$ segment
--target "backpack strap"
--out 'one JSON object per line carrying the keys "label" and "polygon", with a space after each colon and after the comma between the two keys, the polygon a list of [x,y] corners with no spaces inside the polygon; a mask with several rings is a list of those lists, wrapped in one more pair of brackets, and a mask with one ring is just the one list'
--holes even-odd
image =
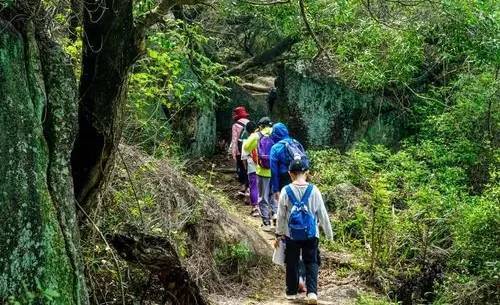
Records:
{"label": "backpack strap", "polygon": [[300,203],[292,190],[290,185],[287,185],[285,188],[287,194],[289,198],[292,203],[292,205],[296,206],[300,206]]}
{"label": "backpack strap", "polygon": [[239,134],[238,138],[238,142],[243,142],[243,139],[241,138],[244,133],[245,133],[246,129],[246,124],[242,122],[238,121],[234,124],[237,124],[242,127],[242,129]]}
{"label": "backpack strap", "polygon": [[290,185],[286,185],[285,189],[290,200],[294,206],[300,207],[307,204],[309,200],[313,190],[313,184],[309,183],[307,188],[301,200],[299,201],[295,195]]}
{"label": "backpack strap", "polygon": [[309,200],[312,193],[313,188],[313,184],[309,183],[309,184],[301,201],[305,204],[308,203]]}

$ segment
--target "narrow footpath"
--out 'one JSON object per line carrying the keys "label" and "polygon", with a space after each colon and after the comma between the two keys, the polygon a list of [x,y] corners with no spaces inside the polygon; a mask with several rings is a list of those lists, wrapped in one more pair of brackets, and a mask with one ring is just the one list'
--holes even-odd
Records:
{"label": "narrow footpath", "polygon": [[[333,253],[321,247],[321,255],[322,263],[320,269],[318,288],[319,288],[319,300],[318,304],[329,305],[348,305],[355,304],[357,299],[361,293],[370,293],[371,289],[362,284],[357,274],[352,270],[351,265],[352,256],[347,253]],[[254,228],[269,244],[271,248],[274,241],[274,235],[270,233],[265,232],[260,229],[261,219],[250,215],[250,206],[245,203],[245,198],[237,196],[238,187],[231,161],[221,157],[213,161],[217,166],[217,171],[211,174],[212,184],[222,188],[222,190],[230,199],[232,204],[234,204],[234,210],[229,212]],[[233,305],[237,304],[246,305],[262,304],[263,305],[282,305],[305,304],[305,294],[301,294],[299,299],[294,301],[286,300],[284,289],[284,268],[278,267],[269,270],[267,277],[260,279],[263,287],[260,291],[251,293],[247,296],[226,297],[214,300],[216,303],[223,305]]]}

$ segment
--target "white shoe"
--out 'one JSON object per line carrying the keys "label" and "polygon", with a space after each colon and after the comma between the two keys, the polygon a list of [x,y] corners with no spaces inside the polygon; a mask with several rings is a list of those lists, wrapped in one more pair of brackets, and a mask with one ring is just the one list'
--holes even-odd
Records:
{"label": "white shoe", "polygon": [[316,294],[314,293],[308,293],[307,296],[306,301],[307,299],[307,304],[318,304],[318,299]]}
{"label": "white shoe", "polygon": [[296,300],[297,299],[297,295],[286,295],[286,299],[289,300]]}

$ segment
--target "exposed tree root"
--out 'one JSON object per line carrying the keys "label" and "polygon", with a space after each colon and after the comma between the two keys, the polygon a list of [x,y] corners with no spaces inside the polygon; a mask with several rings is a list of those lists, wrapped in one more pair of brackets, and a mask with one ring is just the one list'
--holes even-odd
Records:
{"label": "exposed tree root", "polygon": [[150,235],[139,232],[138,228],[132,226],[128,226],[125,232],[110,235],[109,240],[120,256],[127,261],[138,265],[147,269],[158,276],[165,288],[166,293],[164,297],[164,303],[169,299],[172,303],[185,304],[195,304],[202,305],[209,304],[200,291],[199,287],[193,280],[188,271],[183,267],[177,252],[168,239],[163,237]]}

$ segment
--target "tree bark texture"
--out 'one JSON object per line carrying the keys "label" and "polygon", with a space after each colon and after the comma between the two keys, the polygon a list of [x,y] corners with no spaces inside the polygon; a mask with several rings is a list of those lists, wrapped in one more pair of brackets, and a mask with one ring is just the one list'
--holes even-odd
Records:
{"label": "tree bark texture", "polygon": [[85,2],[83,21],[84,37],[84,45],[82,63],[82,74],[80,83],[79,132],[72,155],[73,176],[75,184],[75,192],[77,200],[86,208],[91,209],[97,194],[106,181],[114,162],[114,155],[121,136],[123,121],[123,110],[126,98],[127,77],[131,66],[139,54],[137,51],[132,11],[132,0],[122,0],[118,1],[110,0],[94,0]]}
{"label": "tree bark texture", "polygon": [[40,30],[29,19],[18,16],[28,16],[14,9],[0,11],[0,131],[0,221],[0,304],[11,298],[24,304],[88,304],[88,295],[85,284],[82,262],[79,252],[79,243],[70,165],[70,154],[76,132],[77,96],[76,82],[69,61],[58,46],[43,36]]}

